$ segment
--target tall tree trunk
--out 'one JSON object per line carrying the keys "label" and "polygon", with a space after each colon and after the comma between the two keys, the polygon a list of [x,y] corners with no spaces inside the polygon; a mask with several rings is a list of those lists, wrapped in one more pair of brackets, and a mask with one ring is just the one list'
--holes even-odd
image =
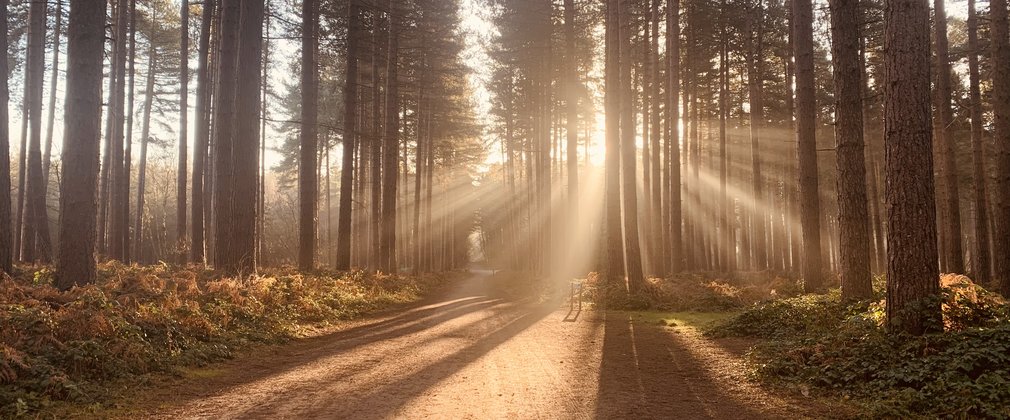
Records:
{"label": "tall tree trunk", "polygon": [[399,44],[400,6],[396,0],[389,0],[389,19],[386,78],[385,131],[383,146],[382,211],[382,234],[380,240],[379,268],[386,273],[393,273],[397,272],[396,249],[396,234],[397,218],[396,199],[398,183],[399,129],[399,81],[398,77],[399,55]]}
{"label": "tall tree trunk", "polygon": [[757,22],[754,30],[752,43],[748,63],[748,84],[750,103],[750,130],[752,169],[753,209],[752,236],[750,242],[753,255],[753,268],[757,270],[763,270],[767,268],[766,218],[766,202],[763,191],[764,181],[762,174],[762,160],[760,142],[763,131],[764,120],[763,85],[763,48],[764,8],[762,0],[758,0],[755,11]]}
{"label": "tall tree trunk", "polygon": [[126,188],[124,139],[125,113],[126,67],[128,55],[127,44],[128,32],[129,4],[130,0],[118,0],[117,5],[113,62],[116,76],[109,99],[111,146],[109,172],[109,182],[110,194],[108,223],[109,249],[110,257],[121,261],[126,261],[124,235],[128,230],[124,223],[124,203],[128,202],[128,197],[123,196]]}
{"label": "tall tree trunk", "polygon": [[[9,112],[9,93],[8,60],[0,60],[0,191],[10,191],[11,187]],[[13,273],[13,263],[15,252],[13,245],[11,194],[0,194],[0,270],[9,275]],[[8,34],[8,0],[0,0],[0,33]],[[8,37],[0,37],[0,51],[8,51]]]}
{"label": "tall tree trunk", "polygon": [[55,18],[53,40],[52,63],[50,85],[49,108],[43,159],[44,188],[48,191],[50,183],[52,146],[53,142],[56,101],[59,73],[59,64],[62,26],[63,4],[63,0],[57,0],[54,8]]}
{"label": "tall tree trunk", "polygon": [[934,132],[937,155],[940,159],[936,163],[939,168],[938,174],[943,179],[938,181],[939,215],[938,220],[943,227],[940,233],[941,241],[945,244],[942,265],[949,272],[964,273],[964,256],[962,248],[959,190],[955,154],[955,138],[949,130],[953,120],[951,98],[951,71],[947,33],[947,22],[944,0],[934,0],[934,34],[936,74],[934,96],[936,115],[934,122]]}
{"label": "tall tree trunk", "polygon": [[621,115],[622,78],[620,68],[620,9],[623,5],[620,0],[606,0],[606,30],[605,87],[604,91],[605,99],[606,136],[605,175],[605,221],[604,225],[605,251],[601,254],[605,259],[602,264],[605,281],[615,283],[624,278],[624,246],[622,232],[621,185],[620,171],[621,159],[620,153],[621,133],[620,127]]}
{"label": "tall tree trunk", "polygon": [[134,238],[135,246],[135,257],[138,262],[144,263],[143,252],[144,210],[145,202],[147,159],[147,154],[149,139],[151,113],[155,89],[154,70],[157,65],[157,52],[154,47],[150,46],[146,84],[145,98],[143,110],[140,155],[138,165],[139,169]]}
{"label": "tall tree trunk", "polygon": [[123,256],[123,262],[131,262],[130,232],[129,228],[131,224],[129,198],[130,194],[132,153],[133,127],[135,103],[135,82],[136,42],[136,0],[129,0],[129,22],[128,53],[127,62],[128,68],[126,76],[128,81],[124,89],[126,90],[125,109],[123,113],[125,122],[123,164],[122,174],[123,178],[120,204],[121,212],[120,222],[122,226]]}
{"label": "tall tree trunk", "polygon": [[620,67],[621,121],[621,161],[624,214],[624,227],[628,285],[629,294],[634,295],[640,292],[644,286],[644,275],[642,266],[640,240],[638,226],[638,204],[636,174],[636,147],[635,143],[636,131],[634,115],[634,94],[632,74],[632,52],[631,43],[634,31],[631,19],[628,0],[620,0],[618,25],[620,31],[619,58]]}
{"label": "tall tree trunk", "polygon": [[990,5],[990,30],[992,62],[992,106],[994,111],[993,132],[994,137],[995,177],[993,181],[994,194],[993,235],[993,268],[994,280],[998,283],[1000,292],[1005,296],[1010,296],[1010,28],[1008,22],[1007,0],[991,0]]}
{"label": "tall tree trunk", "polygon": [[651,207],[650,215],[655,220],[652,231],[653,261],[652,265],[655,269],[654,275],[663,276],[667,273],[667,242],[669,233],[667,216],[663,211],[664,206],[663,201],[665,182],[662,177],[663,171],[663,154],[669,154],[662,143],[663,134],[661,123],[661,104],[665,101],[661,91],[663,83],[660,67],[659,38],[659,23],[662,18],[659,8],[660,0],[651,0],[651,25],[652,41],[649,47],[652,59],[650,76],[653,86],[651,96],[651,137],[652,159],[651,170],[652,186],[650,203]]}
{"label": "tall tree trunk", "polygon": [[315,169],[317,163],[318,131],[317,125],[318,107],[318,94],[316,45],[317,5],[314,0],[303,0],[302,9],[302,59],[301,82],[302,88],[300,153],[299,166],[299,200],[300,204],[299,231],[299,250],[298,265],[301,270],[310,270],[315,267],[316,241],[316,225],[318,194],[318,182]]}
{"label": "tall tree trunk", "polygon": [[804,286],[807,291],[820,291],[824,285],[822,277],[820,213],[820,201],[818,191],[818,175],[816,149],[816,107],[813,47],[813,13],[811,0],[792,0],[793,42],[796,71],[795,76],[796,96],[795,101],[796,124],[795,122],[798,148],[800,217],[802,228],[803,246],[802,259]]}
{"label": "tall tree trunk", "polygon": [[[566,149],[568,208],[567,218],[571,221],[566,227],[568,237],[572,238],[578,226],[578,193],[579,185],[578,162],[578,94],[579,80],[575,33],[575,9],[574,0],[564,0],[565,46],[567,83],[565,92],[566,109],[565,113],[566,123]],[[568,252],[569,258],[574,257],[572,250],[576,247],[570,246]]]}
{"label": "tall tree trunk", "polygon": [[337,250],[335,267],[339,270],[350,270],[351,238],[352,191],[355,138],[357,134],[357,112],[358,52],[360,17],[358,0],[348,0],[348,27],[344,95],[343,150],[339,204]]}
{"label": "tall tree trunk", "polygon": [[968,0],[968,18],[967,16],[969,79],[971,131],[971,141],[973,161],[974,207],[975,205],[974,254],[972,274],[978,284],[988,285],[991,278],[991,263],[989,241],[989,230],[988,199],[984,140],[983,135],[984,122],[982,116],[982,104],[980,86],[978,24],[978,18],[975,5],[975,0]]}
{"label": "tall tree trunk", "polygon": [[377,22],[372,31],[371,37],[373,44],[373,48],[371,68],[371,116],[372,120],[371,131],[371,137],[368,142],[369,146],[370,192],[370,223],[368,227],[370,242],[368,265],[371,269],[378,269],[380,251],[382,227],[382,182],[381,178],[382,168],[381,102],[381,93],[380,70],[381,50],[379,38],[379,26],[382,22]]}
{"label": "tall tree trunk", "polygon": [[666,188],[669,196],[667,225],[669,254],[668,272],[672,274],[680,273],[684,266],[683,246],[682,209],[681,153],[679,125],[681,119],[678,101],[680,96],[680,0],[667,0],[666,19],[667,82],[666,91],[666,145],[668,153],[666,170],[667,176]]}
{"label": "tall tree trunk", "polygon": [[235,125],[232,146],[233,171],[230,201],[232,206],[233,226],[231,238],[233,249],[233,267],[240,273],[251,273],[255,271],[257,189],[258,185],[260,91],[261,81],[264,8],[264,0],[243,0],[241,6],[241,18],[239,28],[239,44],[236,79],[244,81],[236,88],[235,99]]}
{"label": "tall tree trunk", "polygon": [[180,263],[184,263],[187,259],[187,191],[188,159],[188,141],[189,75],[189,0],[181,0],[181,26],[180,33],[181,37],[180,48],[180,115],[179,119],[180,129],[179,133],[177,183],[176,214],[176,246],[179,252],[175,259]]}
{"label": "tall tree trunk", "polygon": [[729,109],[729,36],[724,17],[726,5],[725,0],[720,3],[720,33],[719,88],[718,98],[719,126],[718,130],[719,142],[719,198],[720,206],[719,215],[720,237],[717,241],[717,258],[720,262],[716,264],[719,269],[726,272],[734,270],[734,261],[736,254],[736,246],[732,221],[733,208],[728,192],[729,162],[727,124]]}
{"label": "tall tree trunk", "polygon": [[863,138],[862,90],[859,49],[861,36],[860,32],[858,0],[831,0],[831,33],[833,70],[836,104],[835,136],[836,140],[839,236],[841,286],[843,299],[869,299],[872,295],[869,255],[870,247],[867,207],[865,158]]}
{"label": "tall tree trunk", "polygon": [[210,49],[211,28],[214,22],[215,0],[204,0],[201,21],[201,30],[198,49],[197,97],[196,112],[197,121],[192,182],[192,210],[191,247],[190,258],[193,263],[205,264],[206,238],[204,210],[206,205],[204,198],[205,191],[204,186],[206,175],[206,159],[210,135],[211,121],[210,109],[212,90],[211,82]]}
{"label": "tall tree trunk", "polygon": [[[97,206],[96,200],[98,184],[102,97],[101,90],[105,33],[106,1],[70,0],[68,35],[68,68],[75,69],[66,75],[67,95],[65,114],[64,144],[62,150],[63,174],[61,181],[60,207],[61,211],[59,251],[56,266],[57,286],[64,291],[78,285],[94,283],[96,275],[95,245]],[[0,21],[0,29],[6,29],[6,18]],[[1,0],[0,5],[6,6],[7,0]]]}
{"label": "tall tree trunk", "polygon": [[50,244],[44,175],[42,171],[41,141],[42,113],[46,20],[46,3],[42,0],[33,0],[29,12],[28,57],[27,63],[28,91],[29,133],[27,159],[25,225],[22,243],[23,259],[30,262],[48,262],[50,257]]}
{"label": "tall tree trunk", "polygon": [[236,102],[239,37],[241,6],[242,0],[222,0],[220,12],[221,20],[219,34],[218,71],[214,110],[215,136],[213,143],[214,173],[213,181],[214,249],[214,265],[220,268],[231,269],[237,268],[237,260],[232,232],[235,220],[231,199],[232,180],[233,176],[232,158],[234,143],[236,138],[235,129]]}
{"label": "tall tree trunk", "polygon": [[888,262],[886,310],[888,327],[892,330],[918,334],[928,331],[942,330],[940,303],[936,296],[939,291],[932,149],[929,62],[930,58],[929,11],[927,3],[916,0],[886,0],[884,16],[884,112],[886,163],[886,202],[888,214]]}

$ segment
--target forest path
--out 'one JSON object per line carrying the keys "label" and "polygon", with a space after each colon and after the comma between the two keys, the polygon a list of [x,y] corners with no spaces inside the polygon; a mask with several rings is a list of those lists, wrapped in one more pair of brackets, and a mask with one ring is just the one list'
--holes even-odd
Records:
{"label": "forest path", "polygon": [[824,416],[825,411],[771,395],[745,380],[739,356],[688,327],[668,328],[635,322],[624,312],[571,311],[560,301],[542,303],[516,302],[492,296],[487,282],[490,272],[477,272],[443,294],[403,311],[358,322],[338,332],[256,352],[224,364],[218,374],[188,379],[158,391],[163,408],[148,415],[152,418],[296,418],[300,419],[447,418],[611,418],[744,419]]}

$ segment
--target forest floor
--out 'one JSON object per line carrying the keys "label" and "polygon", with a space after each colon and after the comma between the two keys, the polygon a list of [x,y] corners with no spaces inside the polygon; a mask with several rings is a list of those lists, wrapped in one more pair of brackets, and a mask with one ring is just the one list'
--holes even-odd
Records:
{"label": "forest floor", "polygon": [[740,339],[711,339],[703,336],[693,323],[703,317],[688,315],[670,325],[655,314],[589,310],[570,311],[568,303],[558,298],[541,301],[508,299],[489,284],[490,272],[477,272],[444,292],[405,309],[349,323],[326,334],[280,346],[267,346],[225,363],[191,371],[184,377],[131,397],[130,407],[118,414],[126,417],[167,418],[449,418],[693,418],[726,419],[851,417],[852,412],[843,405],[765,389],[748,380],[742,356],[751,343]]}

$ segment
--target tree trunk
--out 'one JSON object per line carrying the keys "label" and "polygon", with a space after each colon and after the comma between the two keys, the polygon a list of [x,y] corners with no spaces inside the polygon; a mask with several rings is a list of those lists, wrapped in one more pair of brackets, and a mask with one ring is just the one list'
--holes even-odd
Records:
{"label": "tree trunk", "polygon": [[[0,60],[0,191],[10,191],[11,185],[9,115],[9,93],[8,60]],[[13,273],[14,253],[11,211],[12,211],[11,194],[0,194],[0,270],[9,275]],[[0,0],[0,33],[8,34],[8,0]],[[0,51],[8,51],[8,37],[0,37]]]}
{"label": "tree trunk", "polygon": [[348,0],[348,27],[344,94],[343,149],[339,205],[337,251],[335,268],[339,270],[350,270],[351,239],[352,191],[355,138],[357,134],[357,100],[359,24],[360,26],[359,6],[357,0]]}
{"label": "tree trunk", "polygon": [[389,20],[386,75],[385,132],[383,145],[382,210],[382,234],[380,240],[379,268],[385,273],[393,273],[397,272],[396,249],[396,234],[397,218],[396,199],[398,183],[399,129],[399,81],[398,77],[399,55],[399,34],[400,16],[399,5],[396,0],[389,0]]}
{"label": "tree trunk", "polygon": [[942,329],[940,303],[936,296],[939,291],[932,149],[929,62],[930,57],[929,14],[928,4],[917,0],[887,0],[884,14],[884,112],[886,163],[886,201],[888,217],[888,261],[886,309],[888,326],[890,330],[917,334]]}
{"label": "tree trunk", "polygon": [[50,183],[52,146],[53,142],[56,100],[56,94],[58,85],[59,73],[59,64],[61,39],[63,7],[63,0],[56,0],[54,11],[55,15],[55,19],[53,41],[52,64],[50,85],[49,106],[46,135],[43,159],[44,188],[48,191]]}
{"label": "tree trunk", "polygon": [[934,96],[936,117],[934,125],[936,148],[940,159],[936,162],[939,168],[938,175],[943,179],[938,181],[939,215],[938,219],[942,227],[941,240],[945,245],[942,264],[948,273],[964,273],[964,255],[962,249],[959,189],[955,156],[955,138],[949,130],[952,124],[951,71],[947,33],[947,22],[944,0],[934,0],[934,18],[936,58],[936,76]]}
{"label": "tree trunk", "polygon": [[179,254],[175,258],[180,263],[184,263],[187,259],[186,249],[187,245],[187,185],[188,163],[188,139],[189,71],[189,0],[181,0],[181,27],[180,32],[181,38],[180,49],[180,115],[179,119],[180,129],[179,133],[177,182],[176,217],[176,246]]}
{"label": "tree trunk", "polygon": [[303,0],[302,9],[302,58],[301,81],[302,88],[300,153],[299,166],[299,200],[300,204],[299,231],[299,250],[298,265],[301,270],[311,270],[315,267],[316,241],[316,225],[318,194],[318,182],[315,169],[317,163],[318,131],[317,125],[318,103],[318,93],[316,49],[317,6],[315,0]]}
{"label": "tree trunk", "polygon": [[813,14],[811,0],[792,0],[793,42],[796,71],[795,75],[796,97],[796,131],[798,147],[800,215],[802,229],[803,250],[802,254],[804,287],[809,292],[819,291],[823,288],[821,252],[820,209],[818,190],[818,175],[816,149],[816,107],[813,47]]}
{"label": "tree trunk", "polygon": [[210,78],[211,68],[209,64],[211,28],[214,20],[215,0],[204,0],[201,21],[201,31],[199,40],[196,113],[197,121],[192,181],[192,221],[190,258],[192,262],[200,264],[205,263],[205,221],[204,212],[206,204],[204,197],[205,192],[204,185],[206,174],[206,159],[210,135],[211,121],[210,109],[212,90]]}
{"label": "tree trunk", "polygon": [[978,18],[975,5],[975,0],[968,0],[968,13],[967,22],[970,105],[971,133],[971,141],[973,161],[973,173],[975,217],[975,226],[974,255],[972,273],[974,279],[977,283],[988,286],[991,278],[991,265],[988,223],[989,219],[988,210],[988,201],[984,138],[983,131],[984,124],[980,86],[978,24]]}
{"label": "tree trunk", "polygon": [[[571,239],[578,227],[578,193],[579,185],[578,162],[578,89],[580,82],[577,66],[575,31],[575,9],[574,0],[564,0],[565,48],[566,52],[565,69],[567,82],[565,94],[566,108],[565,114],[566,124],[566,149],[568,208],[567,218],[571,221],[566,226],[566,235]],[[572,251],[575,246],[569,246],[568,254],[570,259],[575,256]]]}
{"label": "tree trunk", "polygon": [[24,261],[33,262],[48,262],[50,257],[50,244],[46,197],[42,167],[41,145],[42,107],[46,21],[46,3],[41,0],[31,1],[29,16],[28,53],[27,67],[28,89],[29,137],[28,141],[27,162],[25,222],[22,244],[22,253]]}
{"label": "tree trunk", "polygon": [[1010,32],[1006,0],[991,0],[990,5],[990,31],[992,58],[992,106],[994,111],[993,132],[994,137],[995,177],[993,181],[995,207],[993,217],[994,226],[993,235],[993,275],[1003,296],[1010,296]]}
{"label": "tree trunk", "polygon": [[234,222],[234,215],[231,201],[232,173],[232,158],[235,133],[236,96],[237,86],[236,82],[241,6],[241,0],[222,0],[220,12],[221,25],[219,32],[218,66],[217,88],[215,92],[215,137],[213,143],[214,169],[213,188],[214,242],[214,265],[220,268],[231,269],[236,268],[237,259],[234,255],[234,244],[231,239]]}
{"label": "tree trunk", "polygon": [[142,127],[138,180],[137,201],[136,206],[134,239],[135,245],[135,257],[139,263],[144,263],[143,252],[143,221],[145,201],[147,158],[147,152],[149,140],[151,112],[155,90],[154,69],[157,64],[157,51],[151,45],[148,60],[148,74],[147,72],[145,99],[143,107]]}
{"label": "tree trunk", "polygon": [[606,0],[606,27],[605,90],[606,146],[605,165],[605,221],[604,225],[605,251],[600,254],[606,258],[602,265],[604,272],[604,280],[609,283],[619,282],[624,276],[624,246],[622,232],[620,165],[621,161],[620,154],[621,132],[620,128],[621,114],[622,79],[620,68],[620,25],[619,20],[621,0]]}
{"label": "tree trunk", "polygon": [[[105,32],[106,1],[70,0],[68,35],[68,68],[75,69],[66,75],[67,97],[65,112],[64,144],[62,150],[63,174],[61,178],[60,213],[60,242],[56,268],[57,286],[63,290],[94,282],[96,275],[95,244],[99,161],[102,99],[101,94]],[[6,19],[1,19],[0,29],[6,29]],[[7,0],[2,0],[0,5],[6,6]]]}
{"label": "tree trunk", "polygon": [[620,0],[618,27],[620,32],[619,57],[620,68],[621,120],[621,162],[623,197],[625,246],[626,252],[628,292],[632,295],[638,294],[644,286],[644,282],[638,226],[638,205],[636,175],[636,147],[635,143],[636,131],[634,115],[634,93],[632,75],[632,54],[631,43],[634,31],[628,6],[628,0]]}
{"label": "tree trunk", "polygon": [[865,156],[863,139],[862,90],[859,49],[861,36],[860,32],[858,0],[831,0],[831,33],[833,70],[836,104],[835,137],[836,141],[839,237],[841,286],[843,299],[869,299],[872,295],[872,288],[869,259],[870,248],[866,188]]}
{"label": "tree trunk", "polygon": [[668,180],[666,187],[669,196],[668,203],[668,216],[667,223],[669,254],[668,273],[673,274],[681,272],[684,266],[683,246],[682,209],[681,153],[679,125],[681,117],[678,101],[680,96],[680,0],[667,0],[666,21],[667,80],[666,93],[666,146],[668,151],[666,172]]}
{"label": "tree trunk", "polygon": [[239,43],[236,79],[244,81],[236,87],[235,100],[234,135],[232,145],[232,180],[230,200],[232,206],[233,226],[230,238],[233,249],[233,258],[229,264],[236,273],[253,273],[256,269],[256,212],[257,206],[260,97],[264,9],[264,0],[242,0],[241,5],[241,18],[239,28]]}
{"label": "tree trunk", "polygon": [[763,50],[764,8],[762,0],[758,0],[756,14],[757,23],[752,36],[757,39],[751,40],[750,56],[748,62],[748,83],[750,103],[750,131],[752,168],[753,212],[752,233],[750,243],[753,254],[753,268],[760,271],[767,269],[766,219],[766,203],[763,192],[764,182],[762,175],[762,160],[760,142],[763,131],[764,120],[763,85]]}

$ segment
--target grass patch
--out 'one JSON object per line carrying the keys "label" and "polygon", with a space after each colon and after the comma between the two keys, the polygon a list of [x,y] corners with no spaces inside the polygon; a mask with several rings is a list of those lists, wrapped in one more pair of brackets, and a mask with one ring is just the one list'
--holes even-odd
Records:
{"label": "grass patch", "polygon": [[446,282],[445,276],[373,276],[361,272],[339,273],[327,272],[301,273],[290,269],[268,270],[246,280],[227,278],[201,268],[163,265],[144,267],[102,264],[97,284],[62,292],[53,288],[50,269],[26,270],[15,278],[0,279],[0,417],[28,416],[42,412],[86,411],[108,403],[113,395],[151,382],[158,375],[171,374],[207,378],[221,373],[204,367],[257,344],[282,342],[314,331],[319,327],[394,305],[413,301]]}

